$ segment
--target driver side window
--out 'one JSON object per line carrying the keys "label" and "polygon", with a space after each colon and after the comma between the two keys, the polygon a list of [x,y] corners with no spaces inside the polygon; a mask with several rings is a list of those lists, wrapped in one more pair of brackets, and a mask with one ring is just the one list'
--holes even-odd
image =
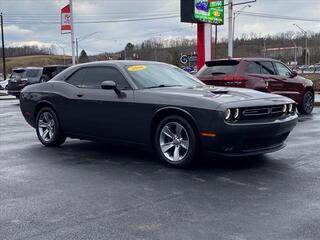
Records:
{"label": "driver side window", "polygon": [[291,72],[284,64],[277,62],[274,63],[278,73],[278,75],[285,77],[289,77],[291,76]]}
{"label": "driver side window", "polygon": [[86,74],[83,80],[82,87],[85,88],[101,89],[101,83],[104,81],[114,81],[117,85],[119,89],[131,89],[131,88],[127,81],[123,76],[120,71],[112,67],[91,67],[87,68]]}

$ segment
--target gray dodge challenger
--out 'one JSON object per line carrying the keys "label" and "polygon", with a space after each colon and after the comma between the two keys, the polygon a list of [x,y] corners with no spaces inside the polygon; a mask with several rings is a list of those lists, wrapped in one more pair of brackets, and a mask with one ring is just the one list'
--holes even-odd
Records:
{"label": "gray dodge challenger", "polygon": [[71,67],[65,70],[46,83],[32,85],[23,89],[20,98],[20,105],[22,113],[28,123],[36,129],[37,136],[43,145],[51,147],[59,146],[65,141],[66,137],[131,145],[153,149],[159,158],[171,165],[178,166],[185,166],[194,162],[202,153],[210,152],[227,156],[233,156],[256,155],[276,151],[284,147],[286,138],[297,123],[296,104],[289,98],[247,89],[219,87],[209,87],[191,75],[174,66],[163,63],[140,61],[107,61],[82,64]]}

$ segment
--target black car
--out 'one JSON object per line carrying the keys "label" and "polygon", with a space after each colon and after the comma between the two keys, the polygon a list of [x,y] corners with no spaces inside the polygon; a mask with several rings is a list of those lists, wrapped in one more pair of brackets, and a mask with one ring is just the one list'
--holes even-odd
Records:
{"label": "black car", "polygon": [[8,94],[15,96],[19,98],[21,90],[26,86],[32,84],[39,83],[41,78],[42,72],[42,68],[40,67],[28,67],[26,68],[19,68],[13,69],[11,74],[8,80],[8,84],[7,88],[8,90]]}
{"label": "black car", "polygon": [[44,66],[43,68],[42,75],[40,81],[42,82],[46,82],[53,78],[56,75],[69,67],[70,66],[64,65],[52,65],[48,66]]}
{"label": "black car", "polygon": [[181,69],[164,63],[137,61],[108,61],[83,64],[71,67],[59,74],[47,83],[28,86],[21,92],[20,103],[22,113],[28,123],[35,128],[40,142],[46,146],[59,146],[65,141],[66,137],[133,145],[143,147],[153,148],[159,157],[171,165],[180,166],[185,166],[196,160],[200,153],[207,151],[229,156],[254,155],[276,151],[284,147],[284,142],[297,122],[297,115],[294,101],[285,97],[248,89],[217,87],[209,87]]}

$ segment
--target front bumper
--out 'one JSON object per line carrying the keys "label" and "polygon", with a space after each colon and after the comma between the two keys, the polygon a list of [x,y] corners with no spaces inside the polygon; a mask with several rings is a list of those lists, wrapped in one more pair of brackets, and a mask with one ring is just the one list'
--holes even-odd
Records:
{"label": "front bumper", "polygon": [[268,121],[257,123],[251,123],[231,124],[225,123],[221,124],[219,128],[216,128],[216,137],[212,138],[202,138],[202,143],[205,150],[221,155],[230,156],[241,156],[254,155],[272,152],[282,149],[285,145],[285,141],[297,122],[298,118],[297,114],[293,114],[283,119],[279,119],[267,122]]}

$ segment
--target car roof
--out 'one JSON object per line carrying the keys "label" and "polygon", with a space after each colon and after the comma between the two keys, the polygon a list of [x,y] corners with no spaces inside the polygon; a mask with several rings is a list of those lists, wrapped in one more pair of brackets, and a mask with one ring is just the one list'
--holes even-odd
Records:
{"label": "car roof", "polygon": [[44,66],[44,68],[55,67],[68,67],[71,65],[48,65]]}
{"label": "car roof", "polygon": [[244,57],[242,58],[229,58],[221,59],[211,60],[214,61],[226,61],[230,60],[241,61],[241,60],[248,61],[280,61],[275,59],[269,58],[253,57]]}
{"label": "car roof", "polygon": [[125,66],[132,65],[136,65],[151,64],[168,65],[167,63],[151,61],[132,60],[109,60],[107,61],[98,61],[86,63],[75,65],[78,66],[101,66],[106,65],[104,66],[111,65]]}
{"label": "car roof", "polygon": [[40,70],[44,68],[41,67],[20,67],[12,69],[12,71],[17,70],[24,70],[35,69],[39,69]]}

